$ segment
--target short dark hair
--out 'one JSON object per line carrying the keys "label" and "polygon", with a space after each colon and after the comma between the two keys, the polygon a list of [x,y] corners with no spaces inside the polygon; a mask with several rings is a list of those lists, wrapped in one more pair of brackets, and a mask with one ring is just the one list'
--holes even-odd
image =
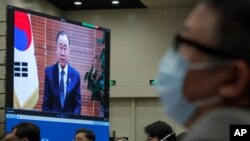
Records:
{"label": "short dark hair", "polygon": [[[162,121],[157,121],[148,125],[144,128],[145,133],[149,135],[151,137],[158,137],[158,139],[161,139],[167,136],[168,135],[169,135],[171,136],[169,136],[168,141],[176,141],[176,137],[174,132],[170,125],[169,125],[166,123]],[[173,134],[171,135],[169,134]]]}
{"label": "short dark hair", "polygon": [[64,31],[62,30],[58,32],[56,38],[56,44],[58,41],[58,39],[60,35],[64,35],[67,36],[69,43],[70,46],[70,39],[69,35]]}
{"label": "short dark hair", "polygon": [[85,133],[85,137],[90,140],[95,141],[95,137],[96,138],[94,133],[90,130],[84,129],[85,128],[81,128],[77,130],[75,134],[76,135],[79,133]]}
{"label": "short dark hair", "polygon": [[15,135],[19,138],[26,138],[30,141],[40,141],[40,128],[34,124],[32,123],[25,122],[21,123],[17,125],[12,128],[13,130],[16,129]]}
{"label": "short dark hair", "polygon": [[215,8],[218,12],[219,16],[218,43],[218,48],[222,50],[226,54],[227,54],[233,58],[240,59],[244,60],[250,64],[250,25],[250,0],[202,0],[201,3],[206,5],[212,8]]}

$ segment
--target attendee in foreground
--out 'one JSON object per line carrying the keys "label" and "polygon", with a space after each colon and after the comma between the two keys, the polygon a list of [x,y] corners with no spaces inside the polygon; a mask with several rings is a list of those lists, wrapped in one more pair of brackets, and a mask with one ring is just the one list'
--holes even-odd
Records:
{"label": "attendee in foreground", "polygon": [[175,133],[172,128],[171,126],[166,123],[162,121],[157,121],[155,122],[150,124],[145,127],[144,130],[147,135],[147,141],[176,141],[176,138]]}
{"label": "attendee in foreground", "polygon": [[181,31],[176,35],[174,47],[168,50],[161,63],[159,69],[158,85],[157,89],[160,95],[167,113],[167,115],[171,117],[181,124],[184,124],[191,129],[184,140],[195,141],[207,140],[212,141],[229,141],[230,133],[230,125],[237,124],[250,124],[250,46],[250,0],[202,0],[190,13],[184,23]]}
{"label": "attendee in foreground", "polygon": [[84,129],[85,128],[81,128],[76,131],[74,141],[95,141],[96,138],[94,133],[90,130]]}
{"label": "attendee in foreground", "polygon": [[40,136],[40,128],[34,124],[32,123],[22,122],[24,123],[21,123],[17,125],[12,128],[13,130],[12,134],[13,138],[13,141],[19,140],[28,141],[40,141],[41,137]]}

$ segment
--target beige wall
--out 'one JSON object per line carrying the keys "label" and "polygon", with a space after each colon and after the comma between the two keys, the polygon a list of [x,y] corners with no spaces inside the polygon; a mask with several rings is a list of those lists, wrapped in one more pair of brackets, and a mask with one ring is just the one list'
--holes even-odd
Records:
{"label": "beige wall", "polygon": [[[48,1],[42,0],[0,0],[0,21],[6,21],[6,6],[9,5],[10,5],[27,9],[34,11],[41,12],[53,15],[59,16],[63,15],[62,14],[61,10],[60,10],[47,2]],[[6,46],[5,41],[5,37],[0,37],[0,108],[3,108],[4,106],[5,100],[5,91],[4,87],[5,77],[5,66],[3,65],[5,56],[5,52]],[[2,109],[0,109],[0,136],[3,132],[4,128],[4,110]],[[6,28],[6,24],[4,23],[0,23],[0,35],[5,35]]]}
{"label": "beige wall", "polygon": [[157,67],[160,59],[172,42],[173,35],[180,29],[182,21],[190,9],[191,8],[174,8],[170,9],[156,9],[152,10],[146,9],[130,10],[107,10],[85,11],[76,11],[64,12],[65,17],[79,21],[85,21],[96,24],[96,25],[106,27],[111,29],[111,79],[116,81],[117,85],[115,87],[111,87],[111,97],[156,97],[154,88],[149,86],[149,80],[155,78],[157,71]]}
{"label": "beige wall", "polygon": [[155,91],[154,87],[149,86],[149,80],[154,79],[157,73],[157,67],[160,59],[167,49],[172,43],[172,36],[178,32],[185,17],[190,10],[190,8],[173,8],[169,9],[139,9],[117,10],[78,11],[74,11],[64,12],[64,16],[71,19],[79,21],[83,21],[100,26],[106,27],[111,29],[111,80],[116,80],[116,86],[111,86],[110,91],[111,99],[110,105],[111,109],[110,130],[111,136],[113,131],[116,131],[116,136],[128,136],[130,141],[146,140],[146,136],[143,129],[148,124],[157,120],[161,120],[165,121],[171,125],[177,133],[184,131],[185,129],[175,123],[164,114],[162,106]]}
{"label": "beige wall", "polygon": [[113,135],[113,131],[115,131],[116,137],[120,137],[122,136],[129,137],[129,141],[141,141],[146,140],[147,137],[144,131],[145,126],[159,120],[164,121],[171,125],[171,126],[177,134],[178,134],[186,130],[186,129],[175,123],[174,121],[167,117],[163,111],[164,110],[158,98],[112,98],[110,104],[111,108],[110,112],[111,112],[110,130],[111,136]]}
{"label": "beige wall", "polygon": [[[67,18],[79,21],[83,21],[112,29],[111,30],[111,79],[116,80],[118,85],[110,87],[111,100],[110,101],[111,111],[110,115],[111,123],[110,134],[114,130],[117,136],[128,136],[130,141],[145,140],[146,136],[144,134],[143,128],[148,124],[157,120],[163,120],[171,124],[176,132],[178,133],[184,130],[184,129],[165,116],[161,104],[153,87],[149,85],[149,80],[154,79],[157,72],[158,63],[161,57],[165,52],[167,47],[171,45],[173,35],[179,30],[184,19],[190,8],[153,9],[155,10],[143,9],[112,10],[80,11],[74,11],[62,12],[46,1],[42,0],[33,0],[32,3],[25,3],[21,0],[0,0],[0,20],[5,20],[5,5],[10,4],[40,12],[45,12],[52,15],[68,17]],[[3,81],[0,80],[0,107],[3,107],[5,92],[3,88]],[[0,64],[4,63],[4,57],[5,51],[0,51]],[[4,77],[5,71],[4,67],[0,66],[0,79]],[[5,49],[5,40],[1,38],[0,41],[0,49]],[[1,35],[5,30],[5,25],[0,24]],[[0,123],[3,123],[3,111],[0,111]],[[3,124],[0,124],[0,135],[3,131]]]}

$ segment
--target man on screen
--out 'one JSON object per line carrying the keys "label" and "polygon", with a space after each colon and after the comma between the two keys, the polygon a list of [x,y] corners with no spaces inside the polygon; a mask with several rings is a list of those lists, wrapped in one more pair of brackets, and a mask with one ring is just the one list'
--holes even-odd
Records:
{"label": "man on screen", "polygon": [[78,72],[71,66],[70,66],[68,61],[70,48],[70,39],[66,32],[63,31],[59,31],[56,38],[57,52],[58,62],[55,64],[51,66],[46,67],[45,71],[45,75],[44,92],[42,109],[43,111],[52,112],[68,113],[73,114],[79,115],[81,112],[81,106],[80,83],[80,76]]}

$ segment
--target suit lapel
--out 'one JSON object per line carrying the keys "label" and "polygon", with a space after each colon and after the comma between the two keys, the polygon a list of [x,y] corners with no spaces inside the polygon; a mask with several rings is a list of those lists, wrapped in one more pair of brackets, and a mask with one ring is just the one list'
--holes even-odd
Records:
{"label": "suit lapel", "polygon": [[54,65],[54,67],[53,71],[54,69],[53,74],[55,76],[52,76],[56,79],[53,79],[53,83],[55,87],[54,86],[56,93],[56,95],[57,99],[56,99],[60,104],[61,105],[60,97],[59,86],[59,72],[58,63]]}
{"label": "suit lapel", "polygon": [[57,63],[55,66],[54,64],[54,70],[53,75],[55,76],[52,76],[56,79],[53,79],[56,90],[57,91],[59,91],[59,72],[57,71],[59,71]]}

